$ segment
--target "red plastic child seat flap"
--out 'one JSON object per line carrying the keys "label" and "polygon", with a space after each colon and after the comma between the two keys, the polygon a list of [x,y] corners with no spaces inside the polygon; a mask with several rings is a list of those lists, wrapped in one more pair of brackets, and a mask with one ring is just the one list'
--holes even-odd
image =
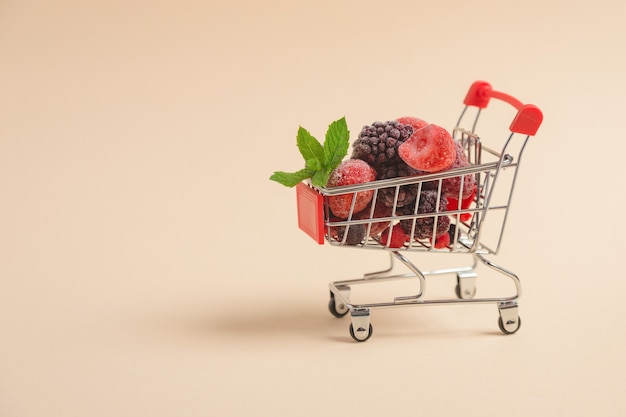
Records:
{"label": "red plastic child seat flap", "polygon": [[305,183],[302,182],[296,185],[296,190],[298,217],[298,224],[299,228],[315,240],[319,245],[324,243],[323,197],[323,196],[314,189]]}

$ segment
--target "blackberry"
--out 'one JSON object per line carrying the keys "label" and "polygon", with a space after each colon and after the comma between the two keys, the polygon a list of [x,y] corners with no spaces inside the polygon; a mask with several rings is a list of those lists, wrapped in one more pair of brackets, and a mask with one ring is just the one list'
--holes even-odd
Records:
{"label": "blackberry", "polygon": [[449,227],[448,233],[450,240],[450,242],[454,242],[455,238],[456,229],[456,225],[452,223],[451,223]]}
{"label": "blackberry", "polygon": [[[385,205],[389,207],[393,207],[396,191],[397,189],[398,193],[396,207],[402,207],[412,203],[416,200],[419,187],[418,184],[413,184],[401,185],[399,188],[394,187],[384,188],[379,191],[380,198]],[[419,174],[419,171],[412,168],[402,161],[398,161],[397,163],[380,167],[378,171],[378,175],[377,179],[381,180],[399,177],[410,176]]]}
{"label": "blackberry", "polygon": [[[345,244],[348,245],[355,246],[361,244],[366,234],[366,226],[363,224],[354,224],[349,226]],[[346,230],[346,226],[339,226],[335,229],[337,234],[336,239],[339,242],[343,242],[344,236]]]}
{"label": "blackberry", "polygon": [[381,166],[393,164],[400,160],[398,153],[398,147],[408,139],[413,134],[413,127],[407,124],[403,124],[394,120],[395,121],[375,122],[371,125],[364,126],[359,134],[357,139],[353,144],[353,150],[351,158],[363,160],[378,170]]}
{"label": "blackberry", "polygon": [[[430,217],[420,217],[415,219],[415,229],[412,236],[416,239],[426,239],[433,240],[433,231],[435,224],[435,216]],[[433,190],[423,190],[420,194],[417,211],[418,214],[436,213],[437,192]],[[450,220],[448,216],[441,213],[447,209],[447,200],[443,195],[439,202],[439,215],[437,218],[437,223],[434,238],[439,237],[448,232],[450,225]],[[400,208],[397,214],[404,215],[415,215],[415,201],[414,203]],[[410,235],[414,220],[412,219],[400,220],[400,223],[407,234]]]}

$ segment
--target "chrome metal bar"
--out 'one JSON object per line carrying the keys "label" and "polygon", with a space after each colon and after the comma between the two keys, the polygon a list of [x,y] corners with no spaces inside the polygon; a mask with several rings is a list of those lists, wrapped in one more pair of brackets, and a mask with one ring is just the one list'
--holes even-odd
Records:
{"label": "chrome metal bar", "polygon": [[491,162],[489,163],[451,169],[437,173],[421,174],[410,176],[406,176],[374,181],[358,184],[333,187],[313,187],[325,196],[332,196],[363,191],[367,191],[406,185],[421,183],[483,172],[499,168],[498,162]]}
{"label": "chrome metal bar", "polygon": [[527,135],[524,140],[518,153],[517,160],[517,166],[515,169],[509,192],[506,208],[499,235],[495,251],[496,254],[499,251],[507,221],[510,208],[515,187],[516,184],[519,166],[521,163],[523,152],[528,142],[530,136]]}
{"label": "chrome metal bar", "polygon": [[516,295],[511,297],[504,298],[500,301],[512,301],[518,299],[521,295],[522,291],[521,284],[520,280],[517,275],[510,271],[498,265],[487,259],[481,254],[477,253],[473,255],[485,265],[500,273],[501,273],[508,277],[513,281],[516,288]]}
{"label": "chrome metal bar", "polygon": [[426,282],[424,274],[407,258],[403,255],[397,251],[391,253],[406,266],[419,280],[419,291],[416,295],[407,297],[396,297],[393,301],[398,301],[410,299],[419,299],[425,293]]}
{"label": "chrome metal bar", "polygon": [[389,253],[389,265],[386,269],[374,272],[364,274],[364,279],[369,279],[367,280],[377,277],[385,276],[394,269],[394,258],[393,253]]}

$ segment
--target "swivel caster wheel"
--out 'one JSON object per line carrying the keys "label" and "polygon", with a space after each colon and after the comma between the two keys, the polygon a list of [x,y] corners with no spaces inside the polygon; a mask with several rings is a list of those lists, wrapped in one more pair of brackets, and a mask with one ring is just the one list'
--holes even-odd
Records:
{"label": "swivel caster wheel", "polygon": [[351,323],[349,328],[350,334],[353,339],[358,342],[364,342],[370,338],[373,332],[373,328],[371,324],[369,324],[368,329],[362,328],[364,327],[358,327],[355,331],[353,324]]}
{"label": "swivel caster wheel", "polygon": [[355,341],[359,342],[363,342],[367,340],[372,336],[373,328],[370,322],[370,310],[367,308],[354,308],[351,313],[351,317],[352,321],[349,328],[350,334]]}
{"label": "swivel caster wheel", "polygon": [[518,331],[521,326],[521,320],[518,313],[518,307],[517,302],[514,301],[510,302],[503,302],[498,304],[498,307],[500,315],[498,322],[498,325],[503,334],[512,334]]}
{"label": "swivel caster wheel", "polygon": [[460,299],[473,299],[475,295],[477,290],[476,286],[476,282],[477,274],[473,271],[465,271],[457,274],[457,283],[455,289],[456,296]]}
{"label": "swivel caster wheel", "polygon": [[345,316],[349,311],[349,310],[345,304],[341,303],[337,303],[335,297],[331,293],[331,296],[328,304],[328,308],[331,314],[337,318],[341,318]]}
{"label": "swivel caster wheel", "polygon": [[498,321],[498,325],[503,334],[512,334],[518,331],[521,326],[521,319],[518,315],[517,319],[508,319],[506,323],[504,322],[502,317],[499,317]]}

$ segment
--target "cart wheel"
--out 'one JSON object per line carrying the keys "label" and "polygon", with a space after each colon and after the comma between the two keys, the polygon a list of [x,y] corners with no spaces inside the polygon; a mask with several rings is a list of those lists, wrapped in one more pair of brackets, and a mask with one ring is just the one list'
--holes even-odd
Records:
{"label": "cart wheel", "polygon": [[503,321],[502,317],[499,317],[498,321],[498,325],[503,334],[512,334],[518,331],[521,326],[521,319],[518,315],[516,322],[515,320],[508,320],[506,324]]}
{"label": "cart wheel", "polygon": [[476,293],[476,287],[475,287],[471,289],[467,289],[467,288],[462,291],[460,286],[458,283],[455,287],[455,293],[458,299],[473,299]]}
{"label": "cart wheel", "polygon": [[342,318],[343,317],[347,314],[349,310],[344,304],[340,304],[338,307],[335,300],[335,297],[331,295],[328,305],[329,310],[332,315],[338,318]]}
{"label": "cart wheel", "polygon": [[477,274],[473,271],[457,273],[457,283],[455,289],[456,296],[460,299],[473,299],[475,295],[477,290],[476,283]]}
{"label": "cart wheel", "polygon": [[373,328],[371,324],[369,324],[369,328],[365,334],[366,330],[363,328],[358,328],[356,334],[355,332],[353,324],[351,323],[349,328],[350,334],[353,339],[358,342],[364,342],[370,338],[373,332]]}

